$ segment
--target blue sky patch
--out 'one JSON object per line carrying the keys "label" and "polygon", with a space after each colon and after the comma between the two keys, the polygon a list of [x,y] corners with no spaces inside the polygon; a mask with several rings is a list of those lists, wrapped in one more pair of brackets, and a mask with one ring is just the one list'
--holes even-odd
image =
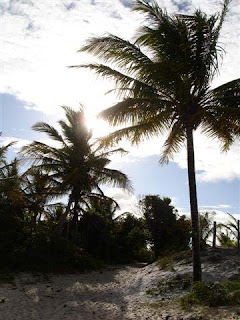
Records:
{"label": "blue sky patch", "polygon": [[72,2],[68,4],[64,4],[65,8],[69,11],[73,10],[76,6],[77,5],[73,2]]}
{"label": "blue sky patch", "polygon": [[177,6],[179,11],[188,12],[192,4],[192,1],[190,0],[189,2],[188,0],[184,1],[178,1],[172,0],[172,3]]}

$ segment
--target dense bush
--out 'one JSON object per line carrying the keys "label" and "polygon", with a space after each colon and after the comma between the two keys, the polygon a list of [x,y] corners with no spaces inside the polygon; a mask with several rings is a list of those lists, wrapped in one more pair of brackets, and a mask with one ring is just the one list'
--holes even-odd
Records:
{"label": "dense bush", "polygon": [[[45,210],[42,214],[42,219],[34,220],[34,223],[27,207],[12,205],[8,207],[7,202],[0,210],[0,252],[2,260],[1,269],[48,271],[82,270],[100,267],[104,264],[115,263],[128,263],[136,261],[149,262],[153,261],[153,252],[151,249],[152,240],[151,235],[152,230],[146,218],[138,218],[129,213],[114,218],[114,212],[109,204],[95,201],[91,205],[82,215],[77,223],[71,220],[66,221],[64,225],[64,232],[59,235],[56,228],[57,224],[64,212],[64,208],[61,204],[50,210]],[[189,222],[183,217],[177,218],[170,206],[171,212],[165,214],[172,214],[171,225],[164,221],[165,226],[161,228],[160,232],[162,252],[171,251],[187,247],[189,232]],[[156,214],[161,216],[161,211]]]}

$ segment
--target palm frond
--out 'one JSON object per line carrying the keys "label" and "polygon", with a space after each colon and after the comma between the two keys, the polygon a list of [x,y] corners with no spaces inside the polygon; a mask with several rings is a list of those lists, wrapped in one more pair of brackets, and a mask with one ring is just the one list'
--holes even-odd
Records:
{"label": "palm frond", "polygon": [[53,166],[61,161],[66,157],[66,152],[62,149],[57,148],[53,147],[41,142],[37,141],[33,141],[33,142],[23,147],[20,151],[23,157],[23,159],[27,160],[35,164],[43,162],[48,163]]}
{"label": "palm frond", "polygon": [[33,131],[34,130],[40,132],[45,133],[51,138],[55,140],[64,144],[65,144],[63,138],[55,128],[44,122],[39,122],[32,126]]}
{"label": "palm frond", "polygon": [[119,148],[103,152],[102,150],[103,148],[101,143],[101,139],[99,139],[99,147],[96,151],[96,152],[100,151],[99,155],[97,155],[97,158],[105,158],[119,153],[121,156],[124,155],[128,154],[128,151],[124,150],[123,148]]}
{"label": "palm frond", "polygon": [[117,187],[125,189],[129,191],[132,191],[133,189],[131,183],[126,174],[122,173],[121,171],[108,168],[103,168],[99,174],[99,183],[102,184],[106,184],[106,183],[113,186],[113,187]]}
{"label": "palm frond", "polygon": [[106,79],[113,80],[115,84],[116,87],[115,90],[120,98],[128,95],[133,96],[141,96],[141,95],[143,91],[146,96],[150,96],[156,93],[157,89],[150,85],[142,79],[135,78],[125,74],[108,66],[100,64],[86,64],[88,65],[83,65],[73,66],[76,68],[87,68],[93,71],[98,75]]}
{"label": "palm frond", "polygon": [[129,98],[124,100],[109,108],[102,111],[99,115],[102,118],[108,121],[112,126],[121,125],[127,123],[135,124],[135,123],[143,121],[147,118],[153,117],[160,113],[165,111],[168,107],[172,106],[172,103],[166,99],[156,98]]}
{"label": "palm frond", "polygon": [[[213,95],[212,96],[213,102],[215,106],[219,106],[223,109],[230,108],[235,108],[235,112],[239,112],[240,106],[240,79],[235,79],[216,88],[209,92]],[[232,110],[233,115],[234,114],[234,110]]]}
{"label": "palm frond", "polygon": [[239,118],[240,114],[239,110],[228,108],[216,107],[218,108],[212,108],[203,114],[201,125],[202,132],[212,139],[217,139],[221,142],[222,146],[222,151],[227,151],[236,138],[240,137],[240,122]]}
{"label": "palm frond", "polygon": [[[115,208],[120,208],[117,202],[113,199],[112,198],[105,195],[103,195],[98,193],[90,192],[92,193],[88,193],[86,199],[86,201],[87,203],[89,199],[104,201],[109,201],[109,202],[114,204],[117,207]],[[90,206],[89,207],[90,209]]]}
{"label": "palm frond", "polygon": [[133,144],[139,144],[141,141],[146,140],[159,135],[163,133],[164,131],[169,129],[171,121],[171,111],[167,110],[162,112],[158,115],[154,117],[149,118],[144,121],[140,122],[135,125],[130,126],[116,131],[110,134],[102,139],[102,144],[106,146],[110,146],[121,141],[121,140],[125,138],[129,140]]}
{"label": "palm frond", "polygon": [[172,159],[174,154],[178,152],[181,148],[186,138],[186,136],[184,128],[182,123],[178,121],[173,126],[171,130],[169,135],[164,144],[164,148],[159,162],[162,164],[167,163],[168,163],[170,159]]}
{"label": "palm frond", "polygon": [[219,140],[222,146],[221,148],[222,152],[224,152],[228,151],[230,147],[234,140],[234,137],[228,132],[226,127],[225,126],[223,130],[223,127],[219,128],[217,123],[215,120],[211,122],[211,121],[208,120],[207,122],[203,121],[202,123],[204,127],[202,130],[202,133],[206,134],[206,136],[212,139],[216,139]]}
{"label": "palm frond", "polygon": [[134,4],[133,10],[141,13],[145,15],[146,17],[146,21],[147,21],[152,24],[150,25],[157,24],[158,24],[160,19],[162,18],[163,12],[156,2],[156,0],[154,0],[150,3],[149,1],[143,0],[137,0],[139,1],[135,1],[135,6]]}
{"label": "palm frond", "polygon": [[133,73],[137,70],[138,74],[140,70],[147,70],[147,67],[152,64],[152,61],[141,51],[139,47],[126,40],[120,38],[111,34],[103,37],[95,37],[88,39],[86,44],[78,51],[82,52],[86,52],[91,53],[107,63],[114,64],[118,68],[125,70],[127,69],[129,73]]}
{"label": "palm frond", "polygon": [[232,0],[224,0],[222,9],[221,13],[219,17],[219,23],[217,27],[217,35],[219,36],[221,29],[227,14],[229,10],[229,6]]}
{"label": "palm frond", "polygon": [[0,161],[2,161],[5,157],[6,153],[10,147],[14,145],[16,142],[17,141],[13,141],[7,144],[7,145],[0,148]]}

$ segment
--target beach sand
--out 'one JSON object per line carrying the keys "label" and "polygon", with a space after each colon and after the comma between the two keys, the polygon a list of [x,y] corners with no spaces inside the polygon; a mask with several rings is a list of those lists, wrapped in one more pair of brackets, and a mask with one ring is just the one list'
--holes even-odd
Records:
{"label": "beach sand", "polygon": [[[192,310],[187,312],[181,309],[177,300],[183,292],[171,292],[163,296],[148,296],[145,291],[155,286],[160,279],[170,278],[177,274],[191,274],[191,264],[180,261],[174,265],[174,271],[160,270],[156,263],[150,265],[138,264],[109,267],[103,270],[85,273],[50,275],[46,276],[39,274],[22,273],[15,275],[15,284],[1,284],[0,291],[0,320],[102,320],[128,320],[132,319],[147,320],[165,319],[169,320],[196,319],[224,319],[228,320],[235,319],[240,319],[240,309],[223,307],[214,309],[205,308]],[[232,255],[221,261],[213,262],[207,260],[203,263],[204,275],[205,280],[218,280],[236,276],[239,260],[239,256]]]}

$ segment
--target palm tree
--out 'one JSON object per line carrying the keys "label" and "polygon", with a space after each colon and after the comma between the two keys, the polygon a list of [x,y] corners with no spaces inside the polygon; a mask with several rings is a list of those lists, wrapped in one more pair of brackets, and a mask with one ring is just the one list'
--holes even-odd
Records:
{"label": "palm tree", "polygon": [[11,223],[8,225],[12,225],[12,231],[16,225],[20,226],[24,219],[25,199],[24,194],[22,190],[22,176],[20,172],[19,164],[19,160],[15,158],[10,163],[6,159],[6,153],[10,147],[15,143],[13,141],[7,145],[0,148],[0,215],[2,230],[6,231],[8,223]]}
{"label": "palm tree", "polygon": [[134,9],[146,16],[145,25],[139,28],[133,43],[110,34],[102,37],[91,37],[80,51],[88,52],[103,60],[104,64],[89,64],[72,67],[88,68],[103,77],[115,81],[117,92],[122,101],[103,111],[100,116],[112,125],[126,125],[128,126],[111,134],[105,139],[105,143],[119,142],[122,138],[127,138],[135,145],[143,139],[162,134],[166,129],[169,133],[165,143],[160,163],[168,162],[186,141],[187,145],[187,157],[193,245],[193,281],[201,281],[201,272],[199,226],[195,171],[193,132],[198,128],[211,137],[220,139],[224,150],[228,149],[235,137],[240,135],[240,114],[239,107],[240,79],[234,80],[212,90],[210,86],[213,77],[218,73],[219,59],[223,51],[218,42],[220,31],[227,12],[230,0],[225,0],[221,13],[208,16],[198,9],[192,16],[180,15],[170,16],[158,6],[156,1],[137,0]]}
{"label": "palm tree", "polygon": [[90,198],[109,199],[104,194],[101,188],[101,184],[110,184],[114,186],[131,189],[130,183],[126,175],[119,171],[106,167],[110,164],[109,156],[117,152],[124,153],[123,149],[118,149],[107,151],[99,146],[97,143],[92,143],[92,133],[86,128],[83,106],[77,112],[68,107],[63,107],[67,121],[62,120],[58,122],[61,129],[61,133],[56,129],[48,124],[43,122],[37,123],[33,126],[34,130],[45,133],[57,143],[57,146],[51,146],[41,142],[35,141],[22,148],[23,155],[33,160],[35,168],[48,175],[48,178],[51,182],[52,187],[48,194],[58,197],[68,193],[68,203],[64,214],[59,224],[59,230],[61,229],[73,205],[73,221],[77,226],[79,215],[88,204]]}
{"label": "palm tree", "polygon": [[214,222],[214,218],[216,214],[216,212],[212,211],[213,212],[204,211],[206,212],[202,212],[199,214],[200,226],[200,233],[201,247],[207,247],[211,245],[212,243],[212,239],[209,238],[212,236],[214,237],[214,223],[216,223],[215,229],[216,231],[216,239],[220,240],[219,239],[219,232],[221,232],[222,225],[223,224]]}
{"label": "palm tree", "polygon": [[[229,220],[227,224],[221,224],[221,226],[225,227],[227,231],[230,231],[230,235],[231,235],[235,238],[237,245],[238,249],[240,246],[240,242],[239,244],[240,236],[240,226],[239,219],[236,219],[232,214],[228,213],[227,213],[230,218],[230,222]],[[228,232],[227,235],[228,237]]]}
{"label": "palm tree", "polygon": [[37,222],[41,221],[42,216],[46,211],[47,207],[52,207],[60,204],[47,204],[57,196],[53,192],[55,184],[53,180],[49,179],[49,175],[36,168],[32,167],[22,174],[22,189],[24,193],[27,211],[27,213],[31,220],[31,225],[35,230]]}
{"label": "palm tree", "polygon": [[19,205],[24,203],[24,198],[21,187],[22,182],[22,178],[19,169],[19,160],[15,158],[10,163],[6,159],[6,154],[9,148],[15,144],[15,142],[11,142],[5,146],[0,147],[0,201],[8,205],[18,207]]}

